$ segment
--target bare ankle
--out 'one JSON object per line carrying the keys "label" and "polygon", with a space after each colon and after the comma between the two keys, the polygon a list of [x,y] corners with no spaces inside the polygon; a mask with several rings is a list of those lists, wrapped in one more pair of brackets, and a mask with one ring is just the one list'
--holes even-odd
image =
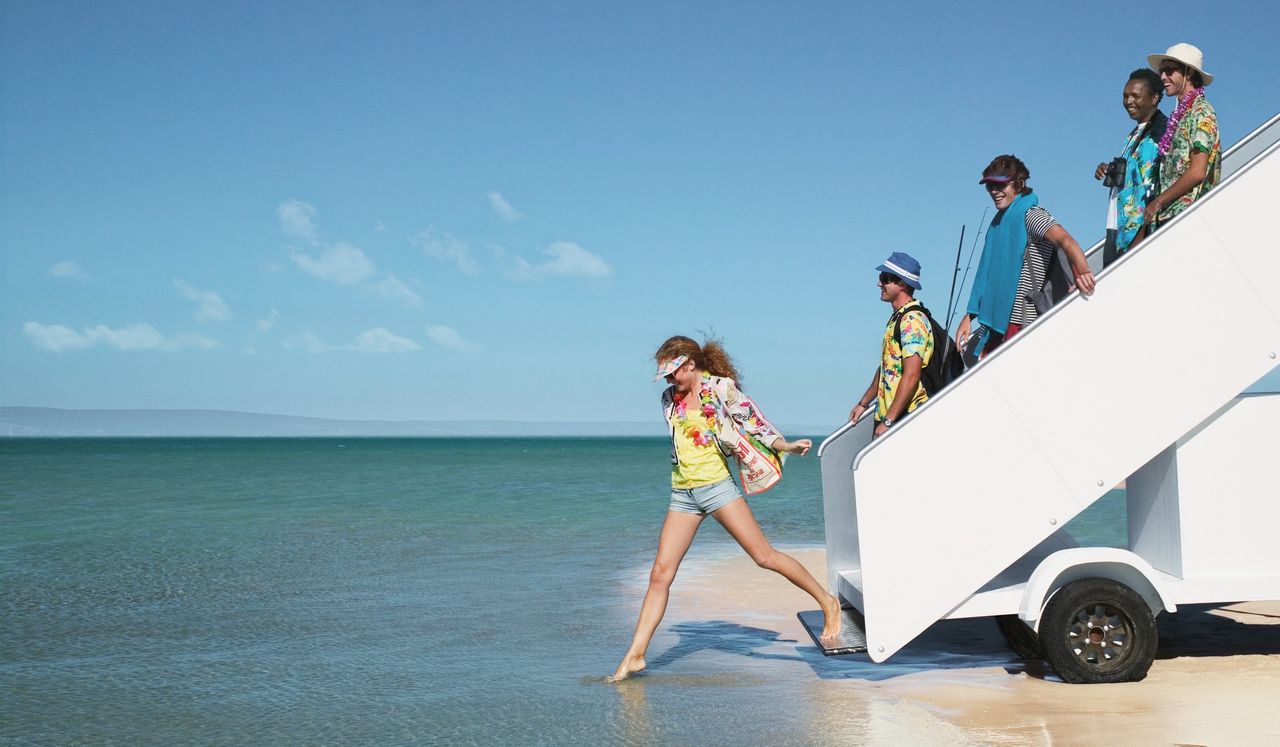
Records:
{"label": "bare ankle", "polygon": [[629,654],[625,656],[613,675],[605,679],[610,682],[616,682],[625,679],[631,675],[646,669],[646,663],[642,654]]}

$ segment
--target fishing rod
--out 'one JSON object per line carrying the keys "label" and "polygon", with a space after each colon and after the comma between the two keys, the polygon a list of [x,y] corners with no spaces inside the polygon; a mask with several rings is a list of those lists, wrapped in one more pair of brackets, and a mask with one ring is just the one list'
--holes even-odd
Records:
{"label": "fishing rod", "polygon": [[[959,295],[963,293],[963,289],[968,277],[972,264],[973,255],[976,250],[976,246],[979,240],[985,233],[985,217],[990,208],[988,206],[984,211],[979,223],[980,227],[979,231],[975,234],[973,244],[967,262],[963,277],[960,284],[957,295],[955,300],[958,302]],[[947,328],[950,329],[954,316],[949,316],[947,320]],[[959,311],[958,303],[957,303],[954,310]]]}
{"label": "fishing rod", "polygon": [[948,328],[953,315],[953,311],[955,292],[955,283],[960,271],[960,259],[966,226],[962,225],[959,241],[957,247],[956,259],[955,261],[951,286],[949,293],[949,298],[948,305],[945,317],[948,321]]}

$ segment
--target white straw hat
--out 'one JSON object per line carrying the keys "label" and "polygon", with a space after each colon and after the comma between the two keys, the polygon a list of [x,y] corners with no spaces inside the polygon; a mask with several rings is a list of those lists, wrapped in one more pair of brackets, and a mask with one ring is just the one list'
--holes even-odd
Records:
{"label": "white straw hat", "polygon": [[1188,66],[1200,73],[1205,86],[1209,85],[1215,77],[1203,69],[1203,54],[1200,49],[1193,45],[1186,43],[1179,43],[1172,46],[1163,54],[1152,54],[1147,57],[1150,67],[1158,73],[1161,63],[1166,60],[1172,60]]}

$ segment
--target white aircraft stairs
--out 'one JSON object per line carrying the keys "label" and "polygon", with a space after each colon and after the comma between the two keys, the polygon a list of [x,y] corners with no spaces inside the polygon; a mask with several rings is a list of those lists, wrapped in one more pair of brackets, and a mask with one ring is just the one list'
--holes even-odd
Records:
{"label": "white aircraft stairs", "polygon": [[[1089,298],[1075,292],[873,443],[869,416],[836,432],[820,447],[830,588],[849,609],[844,639],[827,647],[828,654],[865,650],[873,661],[883,662],[939,619],[1008,612],[1007,601],[979,591],[997,589],[1018,561],[1052,549],[1059,528],[1219,411],[1280,362],[1280,242],[1270,221],[1280,192],[1280,114],[1224,154],[1222,181],[1202,199],[1099,274],[1096,292]],[[821,628],[820,615],[800,613],[807,626]],[[1090,261],[1100,270],[1101,245],[1090,250]]]}

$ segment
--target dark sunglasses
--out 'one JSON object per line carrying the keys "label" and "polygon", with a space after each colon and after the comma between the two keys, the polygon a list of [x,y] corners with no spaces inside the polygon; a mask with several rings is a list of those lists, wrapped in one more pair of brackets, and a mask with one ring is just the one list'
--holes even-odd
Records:
{"label": "dark sunglasses", "polygon": [[1168,65],[1164,65],[1159,68],[1159,74],[1165,76],[1172,77],[1173,74],[1184,72],[1186,68],[1182,66]]}
{"label": "dark sunglasses", "polygon": [[900,285],[903,283],[898,276],[885,272],[881,272],[879,276],[879,283],[886,285],[896,283]]}

